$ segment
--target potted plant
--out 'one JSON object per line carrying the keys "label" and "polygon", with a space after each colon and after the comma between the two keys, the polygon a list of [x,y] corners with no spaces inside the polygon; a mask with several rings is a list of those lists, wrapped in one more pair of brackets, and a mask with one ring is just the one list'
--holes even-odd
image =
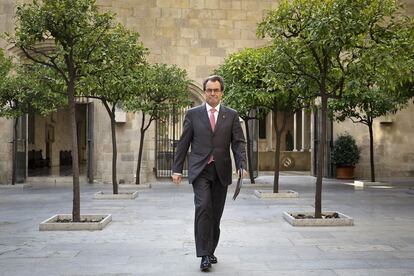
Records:
{"label": "potted plant", "polygon": [[354,138],[350,134],[347,133],[339,135],[334,143],[333,148],[331,155],[332,163],[336,165],[336,177],[339,179],[354,179],[354,172],[355,164],[358,163],[360,155],[358,154],[360,153]]}

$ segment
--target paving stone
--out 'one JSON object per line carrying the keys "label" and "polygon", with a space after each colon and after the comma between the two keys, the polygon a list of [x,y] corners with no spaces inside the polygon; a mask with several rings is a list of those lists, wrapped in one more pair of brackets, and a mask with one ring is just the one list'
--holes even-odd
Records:
{"label": "paving stone", "polygon": [[[308,176],[282,176],[283,189],[293,189],[301,194],[301,198],[278,201],[262,201],[254,197],[253,192],[256,188],[245,185],[236,201],[230,200],[235,187],[230,186],[221,228],[221,240],[216,252],[219,262],[212,269],[213,275],[297,275],[301,276],[362,275],[414,275],[414,239],[412,235],[414,220],[412,196],[406,193],[406,187],[392,182],[393,189],[367,189],[357,190],[336,180],[324,180],[323,210],[337,210],[354,218],[355,225],[351,227],[295,228],[284,221],[282,216],[285,211],[296,212],[313,211],[315,178]],[[38,227],[39,223],[55,214],[72,212],[72,191],[70,187],[36,187],[25,189],[0,189],[0,275],[199,275],[199,260],[195,255],[193,227],[194,199],[191,185],[183,184],[178,186],[168,183],[152,183],[151,189],[140,190],[140,196],[132,201],[93,201],[93,195],[100,190],[111,191],[110,185],[85,185],[81,187],[81,214],[103,213],[112,215],[113,221],[100,232],[39,232]],[[261,176],[256,180],[261,187],[271,186],[272,176]]]}
{"label": "paving stone", "polygon": [[368,275],[383,276],[397,275],[402,276],[414,275],[414,270],[394,269],[343,269],[337,270],[338,269],[334,270],[339,276],[364,276]]}

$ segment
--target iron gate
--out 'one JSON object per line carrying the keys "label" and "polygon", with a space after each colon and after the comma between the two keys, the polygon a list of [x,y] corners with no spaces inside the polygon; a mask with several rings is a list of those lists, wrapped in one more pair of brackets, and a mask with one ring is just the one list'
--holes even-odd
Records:
{"label": "iron gate", "polygon": [[[172,166],[175,154],[176,147],[182,131],[183,123],[185,112],[188,108],[176,110],[174,109],[172,113],[165,117],[161,118],[156,121],[156,150],[155,148],[156,156],[156,177],[170,177],[172,172]],[[188,158],[186,158],[183,169],[183,176],[186,177],[188,176]]]}
{"label": "iron gate", "polygon": [[[156,177],[170,177],[172,173],[172,166],[175,155],[176,146],[182,132],[183,122],[185,113],[188,108],[176,110],[167,116],[156,121],[156,150],[155,148],[156,156]],[[258,175],[258,134],[259,125],[257,120],[250,120],[249,125],[251,137],[250,144],[251,142],[251,154],[253,170],[253,175],[256,179]],[[188,158],[186,158],[182,172],[184,177],[188,177]]]}

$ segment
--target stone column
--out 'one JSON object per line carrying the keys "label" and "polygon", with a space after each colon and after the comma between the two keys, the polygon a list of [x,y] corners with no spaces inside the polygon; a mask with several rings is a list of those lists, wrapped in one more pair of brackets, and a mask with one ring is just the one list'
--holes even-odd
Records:
{"label": "stone column", "polygon": [[294,142],[293,146],[293,150],[294,152],[298,151],[297,148],[297,113],[294,113],[293,120],[294,125],[293,126],[293,140],[294,138],[293,144]]}
{"label": "stone column", "polygon": [[270,111],[266,117],[266,122],[267,120],[266,127],[267,128],[266,130],[267,136],[266,134],[267,146],[267,150],[270,151],[273,149],[273,111]]}
{"label": "stone column", "polygon": [[314,134],[314,111],[312,108],[310,116],[310,136],[309,147],[309,151],[312,152],[313,148],[313,142],[315,137]]}
{"label": "stone column", "polygon": [[305,125],[306,121],[307,123],[305,110],[306,109],[302,108],[302,128],[301,130],[302,134],[302,138],[301,136],[302,140],[301,151],[305,151],[307,145],[305,145],[305,137],[306,123]]}

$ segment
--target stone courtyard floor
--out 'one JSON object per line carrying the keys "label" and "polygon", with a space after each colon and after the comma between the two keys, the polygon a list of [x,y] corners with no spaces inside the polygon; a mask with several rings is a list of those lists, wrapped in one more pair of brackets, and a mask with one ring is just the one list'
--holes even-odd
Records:
{"label": "stone courtyard floor", "polygon": [[[222,222],[221,240],[216,252],[219,263],[214,265],[210,273],[217,275],[353,275],[414,275],[414,195],[409,193],[409,188],[414,186],[414,179],[391,180],[389,185],[358,188],[339,180],[325,179],[323,191],[323,210],[337,211],[352,217],[355,225],[342,227],[293,227],[282,218],[283,211],[314,211],[315,177],[303,175],[281,176],[281,189],[293,190],[299,193],[299,198],[262,200],[252,195],[255,189],[271,189],[272,176],[260,176],[257,180],[257,188],[252,185],[245,185],[236,201],[231,200],[234,184],[230,187]],[[72,189],[67,185],[53,187],[34,185],[30,188],[0,188],[0,275],[200,275],[199,260],[195,256],[193,232],[193,194],[191,186],[185,183],[176,186],[170,182],[152,184],[152,188],[139,190],[139,196],[134,200],[93,200],[93,194],[100,190],[111,192],[111,186],[100,184],[82,184],[81,189],[81,214],[112,214],[113,221],[102,231],[87,232],[81,231],[39,231],[39,223],[56,214],[72,213]]]}

